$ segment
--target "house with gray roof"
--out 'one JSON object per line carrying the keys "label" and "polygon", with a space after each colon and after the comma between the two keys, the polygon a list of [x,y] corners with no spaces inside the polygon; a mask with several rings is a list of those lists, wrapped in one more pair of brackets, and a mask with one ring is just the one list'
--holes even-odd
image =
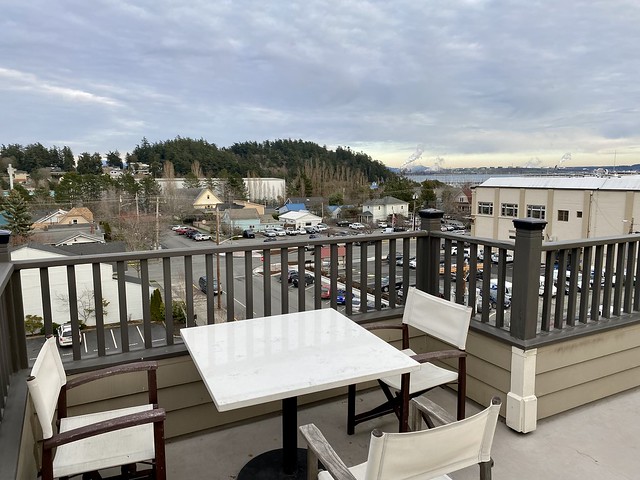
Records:
{"label": "house with gray roof", "polygon": [[391,196],[386,196],[381,198],[368,200],[362,205],[362,219],[366,218],[368,222],[386,221],[393,216],[401,216],[408,218],[410,214],[409,202],[403,201]]}

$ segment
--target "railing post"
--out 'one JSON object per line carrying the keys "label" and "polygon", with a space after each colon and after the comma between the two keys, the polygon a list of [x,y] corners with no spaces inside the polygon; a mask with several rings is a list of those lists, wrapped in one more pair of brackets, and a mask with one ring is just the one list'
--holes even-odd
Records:
{"label": "railing post", "polygon": [[[16,300],[14,296],[22,293],[15,291],[14,279],[10,279],[2,293],[2,310],[1,314],[6,317],[3,320],[5,331],[7,336],[5,345],[10,345],[9,350],[11,354],[12,370],[14,371],[27,367],[26,336],[23,315],[16,315]],[[8,247],[11,235],[11,232],[6,230],[0,230],[0,263],[11,264],[11,255]],[[17,301],[21,304],[21,296]]]}
{"label": "railing post", "polygon": [[[416,259],[416,263],[418,267],[416,271],[416,284],[417,288],[428,293],[435,295],[439,295],[439,277],[440,245],[440,238],[429,235],[425,237],[417,237]],[[421,230],[429,232],[440,231],[444,211],[435,209],[425,209],[419,211],[421,222]]]}
{"label": "railing post", "polygon": [[513,291],[510,333],[512,337],[522,340],[534,339],[537,333],[539,280],[541,260],[542,232],[548,222],[538,219],[526,218],[513,220],[516,231],[513,271]]}

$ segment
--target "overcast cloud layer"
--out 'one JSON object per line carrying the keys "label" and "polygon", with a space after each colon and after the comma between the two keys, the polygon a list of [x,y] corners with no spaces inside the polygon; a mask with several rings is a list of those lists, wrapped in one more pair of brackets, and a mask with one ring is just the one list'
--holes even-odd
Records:
{"label": "overcast cloud layer", "polygon": [[116,150],[127,153],[145,136],[152,142],[179,136],[205,139],[222,147],[236,142],[282,138],[310,140],[329,147],[348,146],[397,167],[424,149],[420,163],[448,167],[476,165],[593,164],[640,163],[640,4],[637,0],[573,1],[394,0],[390,1],[340,0],[273,1],[165,0],[8,0],[0,5],[0,143],[70,145],[75,153]]}

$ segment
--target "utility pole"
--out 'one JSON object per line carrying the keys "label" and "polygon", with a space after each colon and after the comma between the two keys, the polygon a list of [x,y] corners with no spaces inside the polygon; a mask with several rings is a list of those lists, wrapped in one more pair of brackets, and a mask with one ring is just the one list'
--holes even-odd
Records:
{"label": "utility pole", "polygon": [[157,251],[160,247],[159,242],[159,198],[157,195],[156,200],[156,213],[155,211],[156,216],[155,235],[155,247]]}
{"label": "utility pole", "polygon": [[[221,296],[220,265],[219,254],[220,253],[216,252],[216,268],[217,284],[218,292],[217,296],[218,310],[222,309],[221,308]],[[216,205],[216,244],[219,245],[220,243],[220,213]]]}
{"label": "utility pole", "polygon": [[138,198],[138,194],[137,191],[135,196],[136,206],[136,214],[138,218],[139,216],[139,205]]}

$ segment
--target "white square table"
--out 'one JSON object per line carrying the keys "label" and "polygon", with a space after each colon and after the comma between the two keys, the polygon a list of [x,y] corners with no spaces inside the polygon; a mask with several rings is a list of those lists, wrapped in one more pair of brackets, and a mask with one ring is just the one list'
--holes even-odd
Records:
{"label": "white square table", "polygon": [[[182,329],[181,336],[217,408],[220,412],[282,399],[283,447],[275,467],[276,473],[266,474],[266,463],[273,463],[273,455],[245,474],[246,478],[296,478],[298,458],[297,439],[297,396],[409,372],[419,368],[420,364],[334,309],[323,309]],[[250,463],[258,461],[262,455],[253,459]]]}

